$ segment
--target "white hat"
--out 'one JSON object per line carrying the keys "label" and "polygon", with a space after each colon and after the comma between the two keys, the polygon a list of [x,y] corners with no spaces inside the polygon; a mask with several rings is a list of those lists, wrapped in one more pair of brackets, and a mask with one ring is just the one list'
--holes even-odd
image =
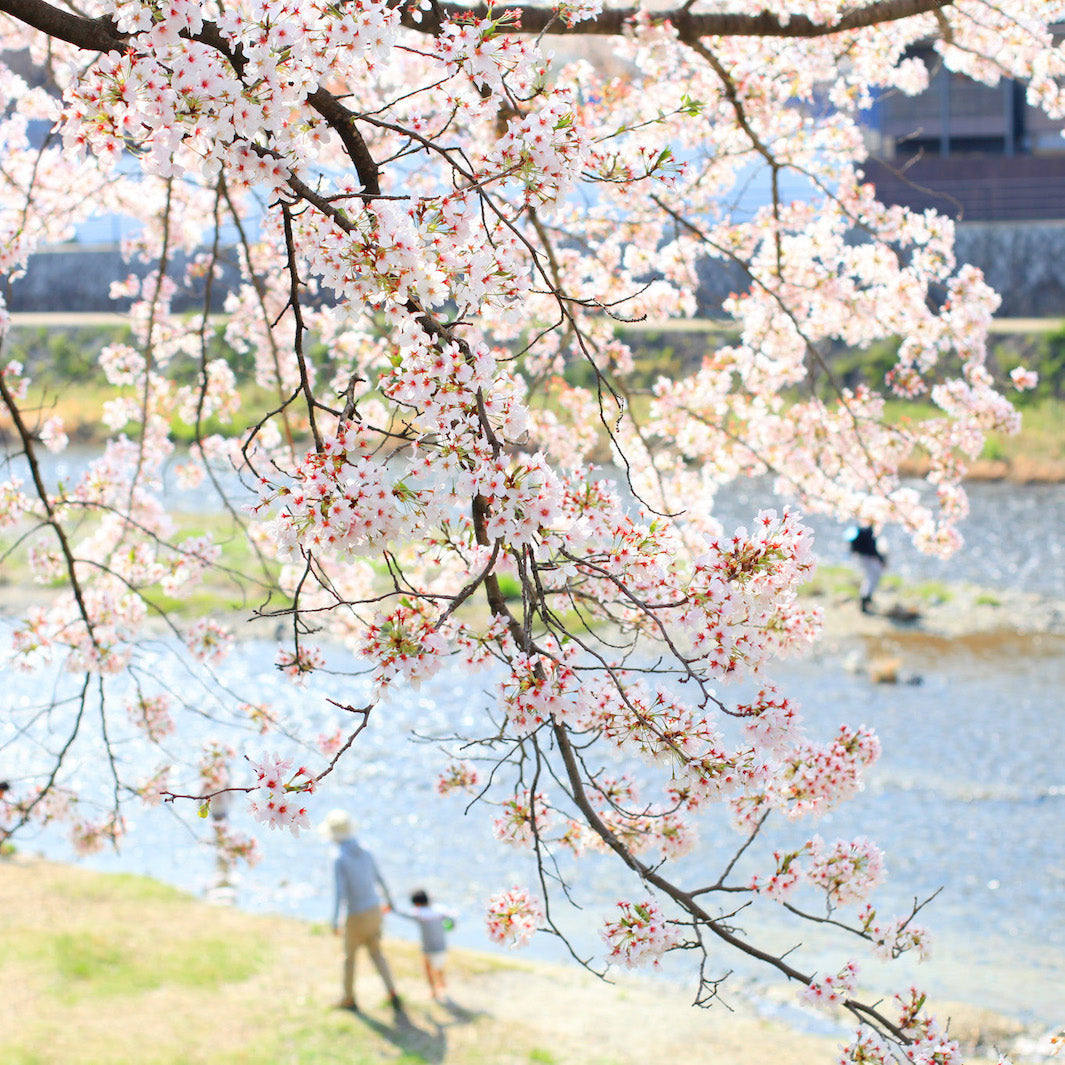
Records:
{"label": "white hat", "polygon": [[325,816],[319,830],[323,835],[335,842],[340,842],[353,836],[356,828],[355,822],[345,810],[339,809],[334,809]]}

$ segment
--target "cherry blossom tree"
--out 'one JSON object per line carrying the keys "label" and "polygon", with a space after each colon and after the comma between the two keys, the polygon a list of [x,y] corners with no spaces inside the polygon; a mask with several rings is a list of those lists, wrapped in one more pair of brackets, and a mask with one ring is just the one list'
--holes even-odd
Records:
{"label": "cherry blossom tree", "polygon": [[[488,678],[479,732],[454,738],[438,787],[478,797],[500,842],[528,853],[529,883],[501,886],[486,906],[491,937],[517,944],[554,923],[554,856],[594,848],[614,855],[629,884],[614,913],[602,915],[603,959],[629,966],[688,951],[699,1004],[719,994],[714,958],[722,947],[757,960],[814,1003],[849,1013],[858,1028],[841,1061],[956,1063],[960,1051],[913,987],[885,1005],[862,996],[859,956],[927,949],[912,913],[881,914],[870,897],[884,877],[882,855],[869,839],[823,840],[809,824],[857,791],[879,748],[873,733],[844,725],[825,743],[806,737],[799,708],[771,680],[774,662],[816,639],[819,616],[796,595],[814,568],[805,511],[901,527],[925,551],[950,554],[966,504],[961,478],[989,430],[1013,430],[1017,417],[985,366],[986,330],[997,300],[976,269],[954,261],[950,220],[881,204],[863,178],[862,114],[880,94],[921,92],[930,72],[909,50],[931,39],[945,67],[984,81],[1024,78],[1030,103],[1065,118],[1065,58],[1049,27],[1065,14],[1062,0],[703,0],[606,9],[596,0],[501,8],[430,0],[85,0],[0,0],[0,47],[28,61],[33,85],[2,65],[2,274],[17,279],[41,245],[65,239],[86,216],[114,211],[140,223],[125,245],[132,340],[99,351],[99,367],[114,391],[102,414],[111,436],[95,461],[71,483],[49,483],[40,455],[66,446],[65,428],[10,356],[0,377],[12,461],[0,475],[0,525],[51,595],[15,625],[10,664],[68,672],[75,695],[23,711],[5,758],[32,748],[45,767],[12,778],[0,804],[3,837],[64,817],[82,848],[121,841],[129,802],[210,803],[242,794],[264,824],[305,828],[308,796],[341,758],[356,760],[377,699],[451,668]],[[235,642],[226,618],[187,619],[164,608],[214,573],[241,590],[249,615],[282,628],[276,666],[296,683],[344,653],[373,675],[375,703],[349,706],[339,679],[333,703],[343,727],[316,746],[262,704],[212,678]],[[157,686],[137,642],[152,619],[172,633],[171,650],[205,678],[218,708],[264,732],[262,756],[241,766],[224,747],[181,748],[183,705]],[[625,325],[692,317],[703,264],[741,269],[747,284],[723,303],[730,339],[711,341],[701,363],[649,382],[634,361]],[[836,930],[849,951],[838,971],[816,972],[736,927],[735,910],[755,897]],[[827,355],[835,344],[859,349],[885,337],[901,341],[888,379],[849,390],[835,382]],[[160,485],[173,465],[225,514],[226,533],[187,534],[165,506]],[[767,475],[782,498],[734,530],[714,518],[714,493],[734,478]],[[735,843],[719,870],[681,875],[680,856],[701,851],[695,824],[713,816]],[[90,735],[110,781],[106,795],[77,789],[70,753]],[[156,770],[110,742],[121,721],[165,754]],[[936,417],[885,419],[888,396],[927,400]],[[793,825],[790,846],[758,850],[768,821]],[[248,857],[254,845],[218,820],[219,845]],[[919,454],[930,472],[918,488],[900,478],[900,465]],[[211,312],[226,264],[240,268],[220,316]],[[252,563],[229,566],[222,539],[238,535]],[[175,750],[195,772],[199,788],[176,789]],[[230,362],[251,359],[256,388],[242,388]],[[177,296],[200,291],[202,310],[176,314]],[[255,494],[244,510],[231,501],[234,475]],[[740,193],[754,181],[767,191],[756,208]],[[793,203],[781,191],[799,180],[807,192]],[[193,443],[177,450],[177,423]]]}

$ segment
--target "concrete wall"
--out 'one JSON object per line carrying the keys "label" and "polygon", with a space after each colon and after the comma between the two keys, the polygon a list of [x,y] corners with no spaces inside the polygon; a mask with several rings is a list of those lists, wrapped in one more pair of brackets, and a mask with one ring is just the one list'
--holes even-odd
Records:
{"label": "concrete wall", "polygon": [[1005,223],[972,222],[960,224],[957,229],[956,250],[958,262],[969,262],[982,268],[988,282],[1002,297],[1002,305],[997,313],[1001,317],[1019,318],[1036,317],[1065,317],[1065,221]]}
{"label": "concrete wall", "polygon": [[[9,310],[16,312],[92,312],[129,310],[130,300],[110,300],[110,287],[113,282],[124,280],[132,273],[142,277],[148,272],[144,263],[124,263],[116,245],[90,245],[70,244],[55,247],[31,256],[26,274],[13,283],[5,294]],[[228,268],[212,287],[212,311],[220,311],[229,285],[236,283],[236,271]],[[188,294],[182,293],[174,299],[173,308],[178,311],[197,309],[202,306],[203,290],[201,282],[198,290]],[[184,266],[184,258],[179,256],[175,258],[175,273],[180,273]]]}
{"label": "concrete wall", "polygon": [[[958,262],[970,262],[982,268],[990,284],[1002,295],[1001,317],[1065,317],[1065,221],[1010,223],[961,223],[957,232]],[[128,301],[109,300],[110,282],[126,277],[131,270],[143,271],[145,267],[123,263],[116,247],[69,245],[32,256],[27,274],[12,285],[7,299],[10,311],[64,312],[121,311],[128,308]],[[708,262],[700,270],[699,315],[715,319],[721,316],[720,304],[730,293],[747,287],[744,274],[736,265]],[[220,311],[228,286],[236,282],[235,271],[230,271],[214,285],[211,311]],[[195,309],[202,305],[202,291],[175,299],[176,310]]]}

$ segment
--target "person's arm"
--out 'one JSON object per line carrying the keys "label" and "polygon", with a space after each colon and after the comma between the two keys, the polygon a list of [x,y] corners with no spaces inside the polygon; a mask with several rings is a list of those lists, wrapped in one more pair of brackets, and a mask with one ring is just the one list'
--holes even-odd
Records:
{"label": "person's arm", "polygon": [[391,894],[387,885],[380,872],[375,859],[371,855],[370,859],[373,871],[374,879],[380,888],[386,903],[390,910],[396,913]]}

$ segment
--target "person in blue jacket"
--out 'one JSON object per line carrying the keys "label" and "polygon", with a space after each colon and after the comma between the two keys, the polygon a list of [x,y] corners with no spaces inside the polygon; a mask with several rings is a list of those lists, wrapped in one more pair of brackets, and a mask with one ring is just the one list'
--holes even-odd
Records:
{"label": "person in blue jacket", "polygon": [[391,896],[371,853],[360,845],[354,836],[355,824],[344,810],[333,810],[324,818],[322,830],[339,848],[334,864],[335,886],[332,925],[334,933],[340,934],[339,920],[342,908],[345,914],[344,933],[343,993],[338,1008],[358,1011],[354,993],[355,960],[359,950],[365,948],[385,985],[392,1007],[399,1012],[402,1007],[389,966],[381,948],[383,917],[381,895],[391,907]]}

